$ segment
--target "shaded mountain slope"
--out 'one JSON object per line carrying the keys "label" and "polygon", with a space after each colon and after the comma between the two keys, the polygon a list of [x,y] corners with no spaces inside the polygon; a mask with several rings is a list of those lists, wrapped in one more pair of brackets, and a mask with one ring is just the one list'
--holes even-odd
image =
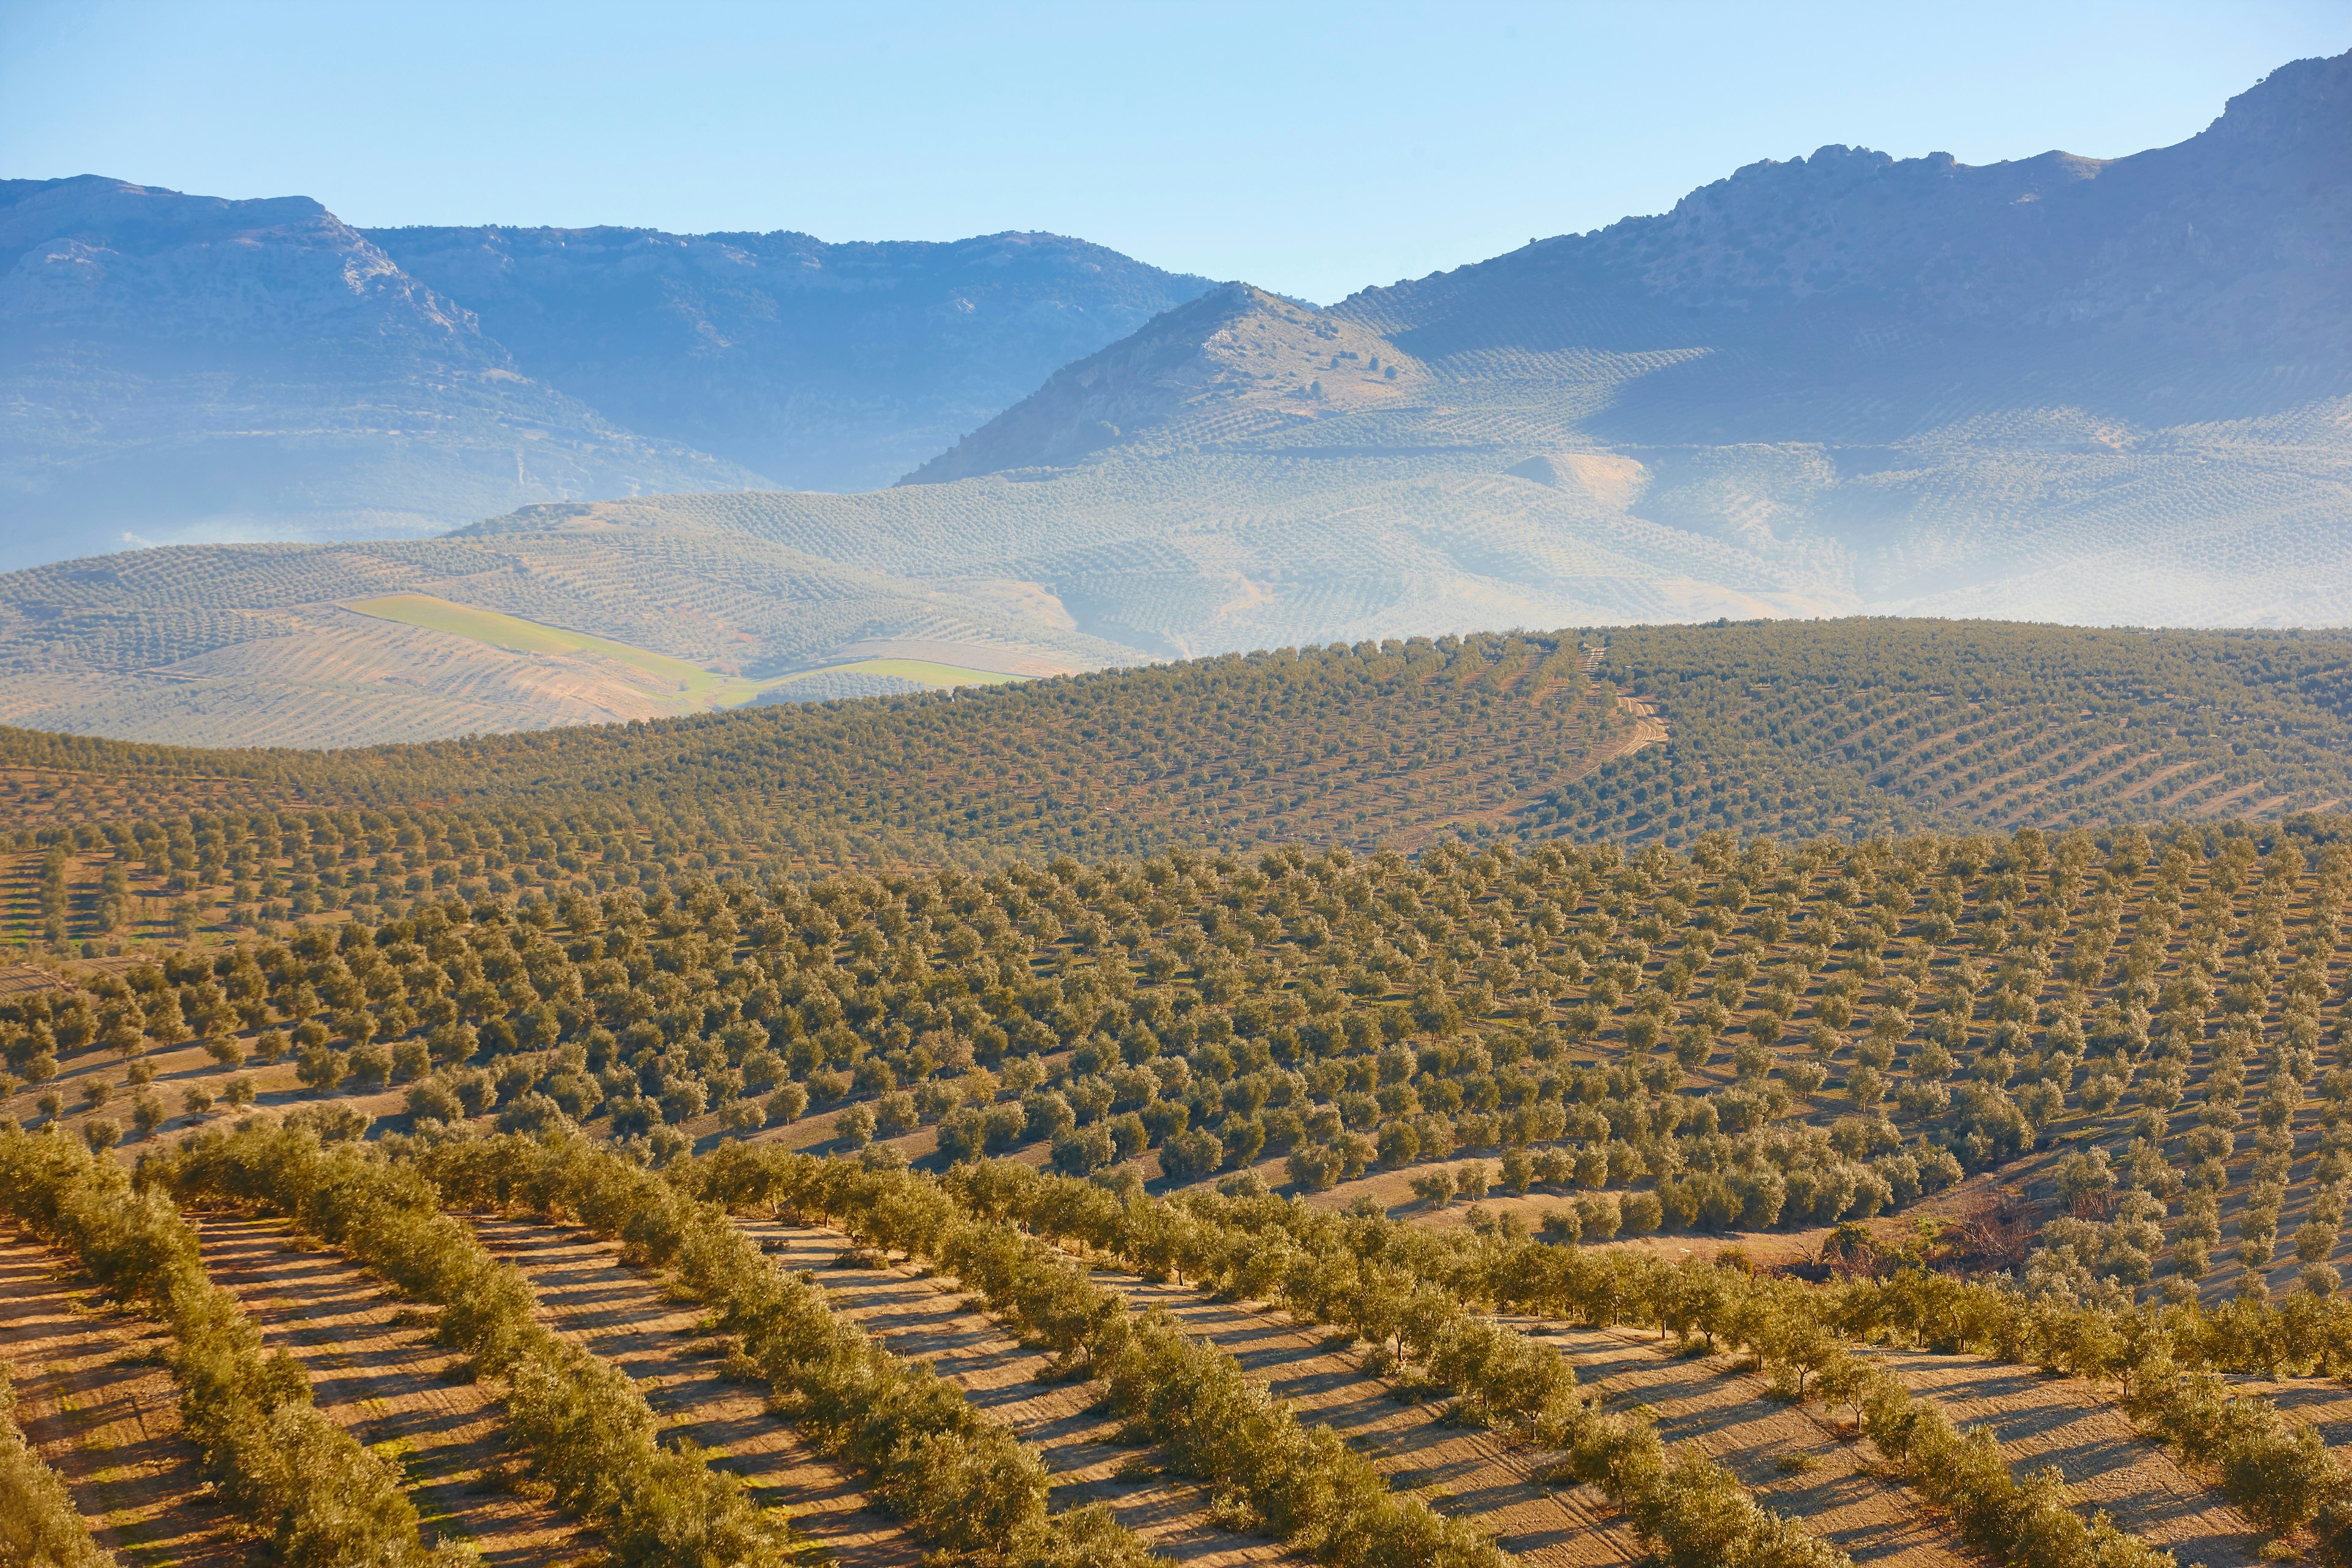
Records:
{"label": "shaded mountain slope", "polygon": [[1941,154],[1900,161],[1864,149],[1832,146],[1790,163],[1760,162],[1689,195],[1669,213],[1543,242],[1459,270],[1354,295],[1334,310],[1427,360],[1471,364],[1485,353],[1706,349],[1624,395],[1593,429],[1619,440],[1901,438],[1950,420],[1956,398],[2029,405],[2077,397],[2134,421],[2172,423],[2263,415],[2352,386],[2352,279],[2338,262],[2352,237],[2352,55],[2292,63],[2234,99],[2208,130],[2179,144],[2105,162],[2061,153],[1975,168]]}
{"label": "shaded mountain slope", "polygon": [[1205,279],[1168,273],[1098,246],[1050,234],[1006,233],[956,241],[828,244],[799,233],[678,235],[624,227],[566,229],[485,226],[372,229],[367,236],[408,273],[467,305],[533,374],[632,428],[712,452],[791,489],[856,489],[881,486],[1024,395],[1059,366],[1091,353],[1209,287]]}
{"label": "shaded mountain slope", "polygon": [[88,177],[0,183],[0,501],[9,520],[0,565],[154,539],[422,533],[532,500],[743,487],[753,475],[674,443],[647,439],[614,426],[588,406],[528,377],[464,309],[403,272],[362,237],[306,197],[236,203]]}
{"label": "shaded mountain slope", "polygon": [[[1051,467],[1063,497],[1115,489],[1161,516],[1243,542],[1220,556],[1331,636],[1406,622],[1457,627],[1464,575],[1496,576],[1548,606],[1534,621],[1821,609],[2158,624],[2342,624],[2352,603],[2352,276],[2336,262],[2352,245],[2352,55],[2283,67],[2186,143],[2105,162],[2059,153],[1981,168],[1840,147],[1741,170],[1674,208],[1308,311],[1233,285],[1083,362],[911,477],[951,480]],[[1388,597],[1355,584],[1397,531],[1438,542],[1449,563],[1421,565]],[[1053,492],[1031,486],[911,502],[947,516],[1032,517]],[[1365,549],[1333,567],[1312,543],[1338,518]],[[1288,345],[1286,362],[1234,352],[1258,336]],[[1396,380],[1335,373],[1380,359]],[[1135,532],[1138,547],[1162,548],[1167,527]],[[1089,505],[1059,509],[1071,534]]]}

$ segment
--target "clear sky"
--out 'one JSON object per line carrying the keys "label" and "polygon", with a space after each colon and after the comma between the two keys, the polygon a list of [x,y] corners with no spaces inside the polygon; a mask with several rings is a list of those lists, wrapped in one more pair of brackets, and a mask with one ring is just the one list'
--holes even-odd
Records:
{"label": "clear sky", "polygon": [[2052,150],[2114,156],[2187,138],[2277,63],[2352,48],[2352,0],[2127,5],[1974,0],[1963,5],[1685,4],[1553,5],[872,4],[813,5],[326,0],[298,5],[0,0],[0,178],[95,173],[222,196],[310,195],[353,224],[625,224],[688,231],[795,228],[829,239],[951,237],[1013,228],[1076,234],[1169,268],[1248,280],[1318,301],[1672,205],[1685,191],[1760,158],[1787,158],[1834,142],[1983,163]]}

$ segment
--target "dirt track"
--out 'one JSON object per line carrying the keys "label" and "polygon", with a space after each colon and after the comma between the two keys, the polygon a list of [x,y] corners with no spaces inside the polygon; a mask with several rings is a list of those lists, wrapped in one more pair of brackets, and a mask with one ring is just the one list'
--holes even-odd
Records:
{"label": "dirt track", "polygon": [[41,1459],[59,1474],[98,1541],[125,1563],[181,1564],[183,1568],[224,1568],[247,1561],[253,1547],[232,1517],[214,1502],[197,1470],[196,1452],[180,1435],[177,1389],[161,1357],[170,1336],[150,1319],[83,1304],[83,1291],[58,1276],[64,1260],[21,1236],[0,1237],[0,1347],[17,1393],[16,1420]]}

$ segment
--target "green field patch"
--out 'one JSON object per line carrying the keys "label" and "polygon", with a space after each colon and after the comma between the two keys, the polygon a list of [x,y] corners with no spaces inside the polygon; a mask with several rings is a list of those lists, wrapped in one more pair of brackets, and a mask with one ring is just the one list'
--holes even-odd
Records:
{"label": "green field patch", "polygon": [[628,644],[420,594],[404,593],[344,602],[344,607],[373,618],[454,635],[509,651],[542,655],[583,653],[602,658],[644,674],[674,690],[681,709],[736,708],[772,689],[825,673],[858,673],[894,677],[934,688],[1002,684],[1022,680],[1024,677],[925,660],[885,658],[853,661],[760,680],[728,675]]}
{"label": "green field patch", "polygon": [[883,658],[848,662],[795,673],[759,683],[761,691],[818,675],[831,673],[860,673],[891,677],[936,687],[1007,684],[1029,679],[1007,673],[950,665],[927,660]]}

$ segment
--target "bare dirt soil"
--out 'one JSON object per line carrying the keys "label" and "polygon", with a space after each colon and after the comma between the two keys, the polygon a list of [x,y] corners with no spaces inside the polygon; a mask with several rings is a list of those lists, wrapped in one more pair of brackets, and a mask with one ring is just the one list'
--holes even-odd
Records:
{"label": "bare dirt soil", "polygon": [[1979,1560],[1913,1491],[1880,1471],[1875,1448],[1836,1427],[1819,1405],[1785,1403],[1770,1398],[1764,1376],[1739,1369],[1730,1357],[1673,1357],[1647,1336],[1628,1331],[1570,1329],[1551,1325],[1549,1337],[1575,1366],[1580,1384],[1604,1393],[1609,1409],[1622,1410],[1645,1405],[1657,1412],[1659,1435],[1672,1447],[1693,1443],[1739,1478],[1767,1508],[1803,1520],[1812,1531],[1863,1563],[1954,1568]]}
{"label": "bare dirt soil", "polygon": [[1298,1562],[1277,1543],[1225,1531],[1210,1523],[1204,1489],[1189,1482],[1135,1472],[1160,1463],[1156,1450],[1118,1445],[1118,1421],[1094,1408],[1101,1392],[1099,1384],[1051,1380],[1051,1357],[1022,1346],[996,1322],[942,1279],[923,1277],[916,1268],[839,1268],[834,1260],[853,1244],[837,1231],[749,1221],[743,1225],[784,1268],[812,1271],[834,1308],[903,1359],[928,1362],[982,1412],[1007,1425],[1021,1440],[1038,1448],[1054,1473],[1055,1510],[1101,1501],[1162,1554],[1196,1568]]}
{"label": "bare dirt soil", "polygon": [[41,1459],[59,1474],[98,1541],[128,1564],[222,1568],[246,1562],[253,1549],[232,1517],[216,1504],[198,1471],[195,1450],[180,1434],[177,1389],[162,1358],[170,1336],[151,1320],[94,1305],[88,1284],[76,1284],[62,1258],[27,1238],[0,1235],[0,1350],[17,1394],[16,1418]]}
{"label": "bare dirt soil", "polygon": [[486,1215],[470,1216],[482,1245],[526,1276],[538,1296],[542,1321],[634,1377],[655,1412],[709,1453],[711,1461],[743,1478],[761,1502],[790,1510],[794,1526],[833,1553],[843,1568],[917,1568],[924,1551],[890,1516],[869,1505],[850,1470],[816,1454],[788,1423],[769,1413],[764,1389],[725,1377],[722,1361],[700,1330],[701,1310],[669,1299],[658,1282],[621,1264],[618,1245],[598,1240],[577,1229]]}
{"label": "bare dirt soil", "polygon": [[2213,1489],[2182,1468],[2167,1450],[2137,1433],[2109,1395],[2077,1379],[2047,1376],[2033,1368],[2000,1364],[1966,1356],[1944,1356],[1882,1348],[1874,1352],[1916,1394],[1934,1398],[1958,1425],[1989,1426],[2015,1469],[2054,1465],[2087,1501],[2108,1510],[2118,1527],[2176,1552],[2182,1563],[2230,1568],[2255,1564],[2264,1538]]}
{"label": "bare dirt soil", "polygon": [[[1419,1489],[1443,1512],[1475,1518],[1508,1549],[1541,1564],[1635,1563],[1643,1556],[1596,1493],[1548,1493],[1530,1478],[1535,1456],[1489,1433],[1443,1426],[1439,1404],[1402,1405],[1391,1398],[1386,1385],[1359,1371],[1354,1357],[1323,1350],[1321,1332],[1175,1286],[1156,1286],[1133,1276],[1097,1269],[1097,1282],[1121,1290],[1136,1307],[1164,1306],[1193,1332],[1228,1351],[1313,1423],[1330,1425],[1405,1489]],[[845,1310],[885,1323],[899,1317],[886,1342],[901,1353],[935,1360],[943,1377],[972,1376],[975,1403],[1001,1400],[1007,1418],[1020,1430],[1025,1407],[1046,1418],[1059,1393],[1074,1407],[1092,1398],[1088,1390],[1049,1391],[1003,1383],[1005,1349],[1040,1367],[1045,1358],[1018,1350],[992,1321],[909,1267],[887,1270],[833,1268],[833,1258],[851,1242],[832,1229],[744,1221],[746,1230],[776,1246],[780,1263],[811,1269]],[[1088,1454],[1097,1438],[1045,1428],[1048,1458],[1082,1480],[1110,1468]],[[1160,1550],[1177,1551],[1172,1542],[1155,1540]]]}
{"label": "bare dirt soil", "polygon": [[335,1252],[289,1247],[293,1232],[281,1221],[192,1210],[213,1281],[234,1294],[265,1335],[265,1348],[288,1350],[309,1372],[317,1406],[371,1447],[399,1459],[424,1523],[423,1539],[470,1542],[489,1563],[546,1564],[594,1555],[602,1542],[548,1504],[517,1493],[509,1480],[500,1414],[488,1385],[442,1380],[460,1358],[431,1342],[429,1330],[360,1268]]}

